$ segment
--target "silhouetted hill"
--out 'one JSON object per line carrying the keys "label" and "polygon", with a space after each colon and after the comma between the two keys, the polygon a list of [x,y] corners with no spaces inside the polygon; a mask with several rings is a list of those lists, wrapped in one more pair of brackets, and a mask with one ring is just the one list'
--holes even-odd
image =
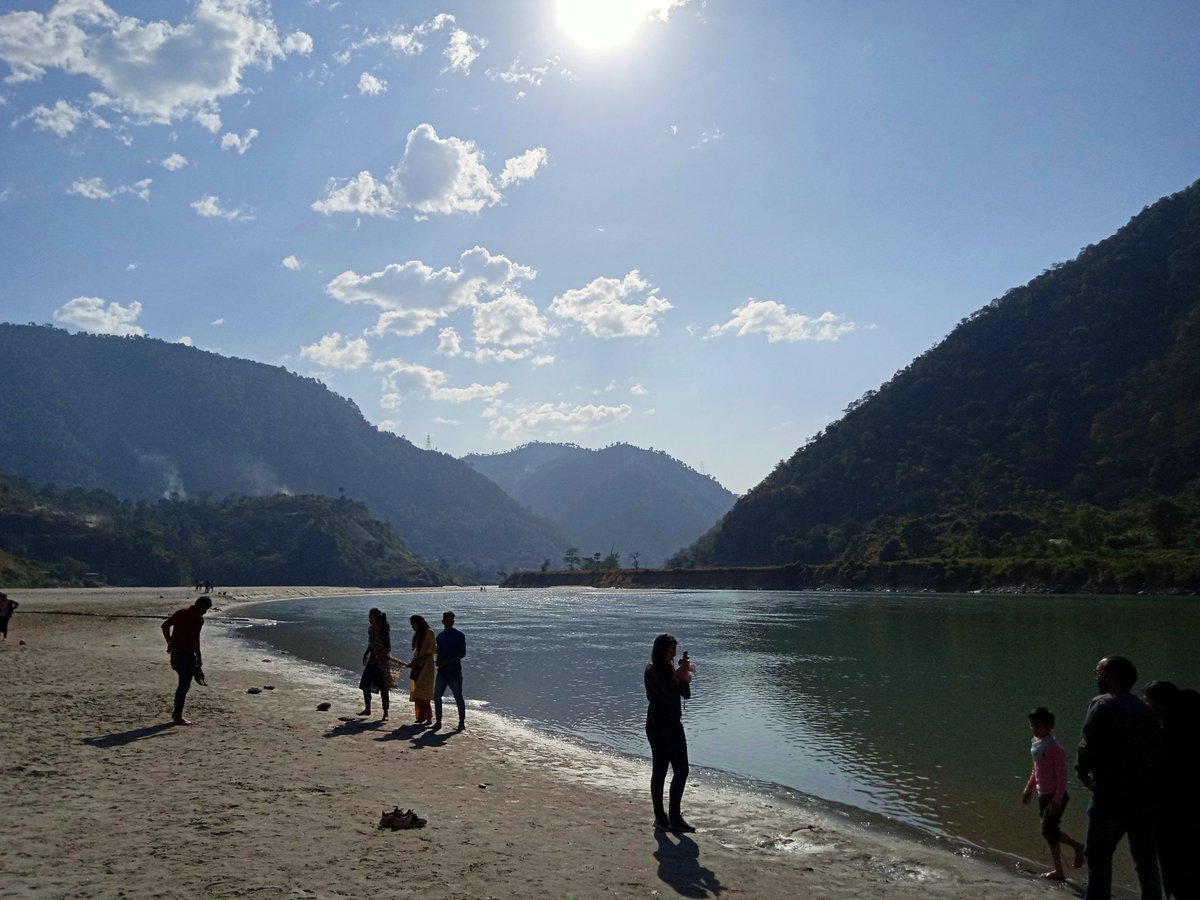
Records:
{"label": "silhouetted hill", "polygon": [[[531,443],[507,452],[488,455],[471,454],[462,459],[536,514],[557,523],[585,557],[614,550],[631,566],[631,552],[639,553],[639,566],[656,566],[704,533],[734,504],[735,496],[711,477],[703,475],[665,453],[619,444],[593,451],[570,444]],[[561,553],[550,558],[557,568]]]}
{"label": "silhouetted hill", "polygon": [[882,386],[851,405],[844,417],[801,448],[737,503],[720,525],[672,562],[689,566],[836,562],[887,563],[905,559],[1046,558],[1085,568],[1089,559],[1124,560],[1130,566],[1151,550],[1196,558],[1200,510],[1200,189],[1200,182],[1147,208],[1114,235],[965,318],[949,336]]}
{"label": "silhouetted hill", "polygon": [[362,503],[309,495],[299,496],[239,497],[217,502],[201,500],[161,500],[154,504],[122,502],[106,491],[76,489],[63,492],[33,489],[29,483],[0,476],[0,569],[8,586],[35,586],[55,584],[185,585],[197,578],[238,585],[283,584],[319,584],[376,587],[432,586],[447,583],[449,578],[409,552],[390,525],[370,518]]}
{"label": "silhouetted hill", "polygon": [[50,327],[0,324],[0,357],[5,368],[0,398],[0,470],[43,484],[107,489],[125,498],[154,499],[175,493],[190,496],[266,495],[280,492],[346,496],[364,501],[373,514],[393,525],[412,549],[446,567],[492,579],[497,569],[534,565],[561,552],[567,541],[553,524],[537,519],[485,478],[449,455],[421,450],[400,437],[375,429],[352,402],[332,393],[320,383],[279,368],[152,339],[68,333]]}

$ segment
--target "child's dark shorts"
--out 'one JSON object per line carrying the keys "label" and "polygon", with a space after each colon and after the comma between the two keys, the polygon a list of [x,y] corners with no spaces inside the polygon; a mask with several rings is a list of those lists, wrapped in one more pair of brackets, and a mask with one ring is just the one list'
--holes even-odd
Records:
{"label": "child's dark shorts", "polygon": [[1046,812],[1054,798],[1052,794],[1038,795],[1038,803],[1039,813],[1042,819],[1041,833],[1047,842],[1052,844],[1061,842],[1061,830],[1060,825],[1062,815],[1069,801],[1069,796],[1065,794],[1061,805],[1057,811],[1053,814]]}

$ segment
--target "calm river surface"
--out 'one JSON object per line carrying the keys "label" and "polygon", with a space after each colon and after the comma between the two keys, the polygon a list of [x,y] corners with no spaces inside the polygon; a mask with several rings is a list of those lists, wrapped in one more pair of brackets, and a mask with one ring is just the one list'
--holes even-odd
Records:
{"label": "calm river surface", "polygon": [[[699,668],[684,715],[692,764],[784,786],[994,850],[1042,860],[1036,813],[1018,800],[1029,769],[1027,710],[1038,704],[1057,713],[1057,732],[1072,760],[1085,706],[1093,692],[1092,666],[1101,656],[1119,653],[1134,659],[1144,682],[1163,677],[1185,686],[1200,686],[1200,600],[1193,598],[753,592],[611,592],[568,588],[525,591],[431,592],[262,604],[239,613],[277,623],[249,628],[249,635],[300,657],[357,673],[366,638],[366,610],[374,604],[389,614],[396,655],[403,657],[410,637],[407,616],[419,612],[435,625],[446,607],[454,610],[468,642],[464,687],[468,696],[533,726],[645,757],[643,671],[655,634],[671,630]],[[1083,837],[1086,791],[1077,786],[1063,824],[1068,833]],[[354,706],[356,676],[347,675],[346,708]]]}

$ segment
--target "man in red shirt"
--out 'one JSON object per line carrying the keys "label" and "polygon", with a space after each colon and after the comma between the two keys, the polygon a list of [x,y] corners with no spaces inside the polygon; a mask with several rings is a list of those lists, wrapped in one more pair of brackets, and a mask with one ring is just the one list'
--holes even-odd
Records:
{"label": "man in red shirt", "polygon": [[192,606],[181,609],[170,616],[161,627],[168,646],[171,667],[178,674],[178,685],[175,693],[173,719],[174,725],[188,725],[192,723],[183,716],[184,703],[195,672],[201,668],[200,634],[204,623],[204,615],[213,604],[209,596],[201,596]]}

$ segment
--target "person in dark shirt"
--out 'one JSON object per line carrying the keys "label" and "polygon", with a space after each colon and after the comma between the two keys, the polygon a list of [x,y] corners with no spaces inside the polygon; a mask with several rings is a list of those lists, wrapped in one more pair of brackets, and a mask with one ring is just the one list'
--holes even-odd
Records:
{"label": "person in dark shirt", "polygon": [[209,596],[200,596],[192,606],[183,608],[171,615],[160,627],[167,643],[171,667],[177,673],[178,682],[175,694],[172,720],[174,725],[191,725],[183,715],[185,700],[194,675],[203,666],[200,645],[200,635],[204,622],[204,615],[213,604]]}
{"label": "person in dark shirt", "polygon": [[466,643],[464,634],[454,627],[455,614],[448,610],[442,616],[443,631],[436,636],[437,650],[437,672],[434,693],[435,724],[431,727],[436,731],[442,727],[442,700],[445,690],[449,687],[455,700],[458,713],[458,723],[455,731],[462,732],[465,727],[465,707],[462,684],[463,675],[461,661],[466,656]]}
{"label": "person in dark shirt", "polygon": [[1122,836],[1127,836],[1143,900],[1158,900],[1162,896],[1155,842],[1155,815],[1163,752],[1161,729],[1155,712],[1131,692],[1138,679],[1135,665],[1125,657],[1113,656],[1099,660],[1093,672],[1100,693],[1089,702],[1077,755],[1076,770],[1083,784],[1092,792],[1085,852],[1088,874],[1085,900],[1107,900],[1111,897],[1112,857]]}
{"label": "person in dark shirt", "polygon": [[1200,770],[1196,767],[1200,756],[1200,693],[1189,689],[1181,689],[1169,681],[1153,681],[1142,690],[1145,701],[1161,720],[1164,746],[1163,782],[1159,790],[1156,832],[1159,860],[1165,894],[1178,900],[1200,900],[1200,820],[1196,817],[1200,804]]}
{"label": "person in dark shirt", "polygon": [[[685,651],[678,665],[673,664],[678,644],[672,635],[663,633],[654,640],[651,659],[644,672],[644,683],[648,704],[645,728],[652,755],[651,792],[655,829],[694,833],[694,828],[682,817],[680,806],[689,771],[686,738],[682,722],[682,700],[691,697],[690,683],[694,669]],[[668,768],[673,771],[669,793],[669,811],[664,809],[663,790]]]}
{"label": "person in dark shirt", "polygon": [[0,592],[0,634],[2,634],[4,640],[7,640],[9,621],[14,611],[20,605],[17,601],[12,600],[4,593]]}

